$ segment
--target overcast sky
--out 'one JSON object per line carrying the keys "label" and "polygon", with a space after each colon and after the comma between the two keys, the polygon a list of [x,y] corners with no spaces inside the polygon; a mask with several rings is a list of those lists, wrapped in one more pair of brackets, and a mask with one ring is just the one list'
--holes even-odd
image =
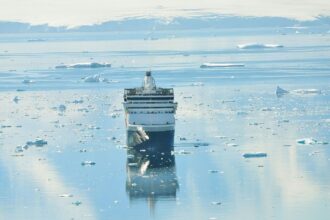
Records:
{"label": "overcast sky", "polygon": [[91,0],[0,0],[0,21],[18,21],[29,22],[35,24],[47,23],[51,25],[63,25],[76,26],[86,24],[98,23],[110,20],[116,20],[127,17],[138,16],[143,16],[162,17],[169,18],[177,16],[184,16],[201,15],[211,13],[250,16],[275,16],[293,18],[304,20],[311,19],[316,16],[321,15],[330,15],[330,0],[188,0]]}

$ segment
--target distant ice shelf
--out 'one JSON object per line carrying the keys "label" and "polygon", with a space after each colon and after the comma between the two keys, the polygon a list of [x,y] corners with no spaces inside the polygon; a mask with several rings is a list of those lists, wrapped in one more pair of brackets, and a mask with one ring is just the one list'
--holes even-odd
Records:
{"label": "distant ice shelf", "polygon": [[68,68],[101,68],[105,67],[110,68],[111,66],[111,64],[109,63],[104,63],[90,62],[92,63],[86,62],[88,63],[83,63],[67,64],[59,65],[54,68],[60,69],[63,68],[65,69]]}
{"label": "distant ice shelf", "polygon": [[253,43],[250,43],[246,44],[239,44],[236,46],[240,49],[256,49],[273,48],[280,48],[284,47],[283,45],[275,44],[267,44]]}
{"label": "distant ice shelf", "polygon": [[218,68],[233,67],[244,67],[245,65],[241,63],[204,63],[199,67],[202,68]]}

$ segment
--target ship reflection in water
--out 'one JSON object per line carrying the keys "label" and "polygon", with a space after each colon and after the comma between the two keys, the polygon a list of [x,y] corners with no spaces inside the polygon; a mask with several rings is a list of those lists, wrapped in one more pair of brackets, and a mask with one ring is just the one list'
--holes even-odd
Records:
{"label": "ship reflection in water", "polygon": [[168,145],[169,143],[173,143],[174,131],[158,132],[150,132],[146,133],[142,131],[133,132],[128,130],[127,135],[128,150],[127,157],[127,173],[126,190],[129,196],[130,200],[145,198],[152,202],[162,198],[175,198],[178,187],[177,178],[175,168],[175,157],[173,154],[173,144]]}

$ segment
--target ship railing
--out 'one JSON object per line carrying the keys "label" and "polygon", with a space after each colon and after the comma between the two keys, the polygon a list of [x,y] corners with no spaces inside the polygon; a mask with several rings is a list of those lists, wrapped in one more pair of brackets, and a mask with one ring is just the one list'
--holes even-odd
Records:
{"label": "ship railing", "polygon": [[126,89],[124,90],[124,94],[125,96],[136,95],[148,96],[155,95],[172,95],[174,94],[174,90],[171,88],[157,88],[157,89],[146,92],[145,91],[143,88],[134,88],[132,89]]}

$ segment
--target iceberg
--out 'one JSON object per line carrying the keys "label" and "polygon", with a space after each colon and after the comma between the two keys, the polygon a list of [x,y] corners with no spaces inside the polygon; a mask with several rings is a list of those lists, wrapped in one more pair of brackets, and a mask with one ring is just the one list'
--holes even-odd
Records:
{"label": "iceberg", "polygon": [[88,63],[83,63],[67,64],[59,65],[54,68],[59,69],[76,68],[101,68],[105,67],[110,68],[111,66],[111,64],[109,63],[104,63],[90,62],[86,62]]}
{"label": "iceberg", "polygon": [[241,63],[204,63],[199,67],[202,68],[218,68],[233,67],[244,67],[245,65]]}
{"label": "iceberg", "polygon": [[240,44],[236,46],[240,49],[257,49],[274,48],[282,48],[283,46],[284,45],[274,44],[266,44],[254,43],[251,43],[247,44]]}

